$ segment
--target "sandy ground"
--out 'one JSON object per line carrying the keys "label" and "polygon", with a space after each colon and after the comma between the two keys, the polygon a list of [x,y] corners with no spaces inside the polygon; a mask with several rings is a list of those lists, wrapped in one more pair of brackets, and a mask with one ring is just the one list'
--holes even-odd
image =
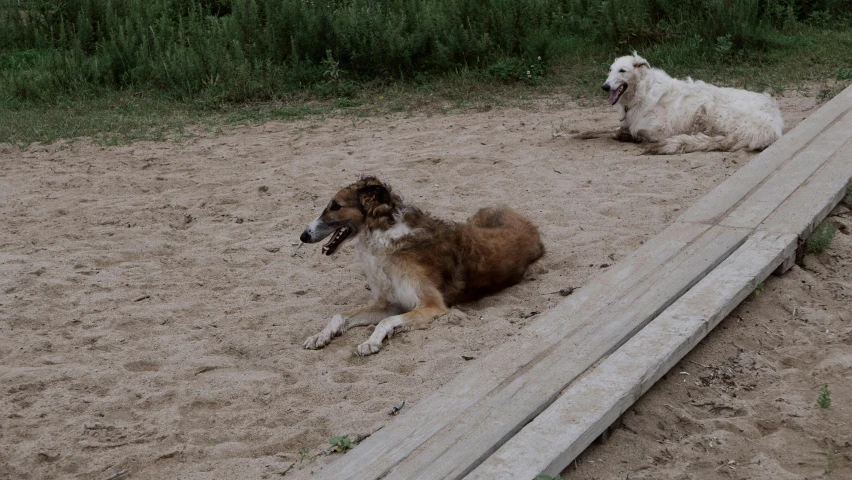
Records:
{"label": "sandy ground", "polygon": [[[623,424],[604,445],[593,445],[562,474],[566,480],[591,479],[765,479],[769,480],[852,479],[852,210],[852,194],[828,217],[839,229],[831,246],[823,254],[806,256],[803,262],[781,277],[769,277],[763,291],[748,298],[622,417]],[[821,386],[829,385],[831,407],[818,407]]]}
{"label": "sandy ground", "polygon": [[[365,436],[390,422],[389,410],[402,399],[411,406],[454,376],[469,358],[477,358],[522,330],[532,317],[561,301],[558,290],[582,284],[638,247],[752,157],[747,153],[706,153],[667,157],[639,156],[639,146],[604,139],[578,141],[569,133],[617,126],[616,113],[608,107],[582,108],[559,96],[526,107],[453,115],[403,114],[360,121],[330,119],[234,129],[216,137],[200,136],[176,143],[142,143],[106,149],[84,140],[18,149],[0,144],[0,477],[19,479],[65,478],[102,479],[125,469],[132,479],[304,478],[333,458],[322,453],[333,435]],[[850,376],[849,243],[844,232],[837,251],[808,261],[811,266],[770,282],[762,295],[741,308],[689,358],[710,367],[681,366],[690,376],[671,375],[640,402],[610,443],[585,455],[571,478],[622,478],[631,471],[648,478],[696,478],[732,474],[753,478],[812,478],[829,449],[836,449],[836,470],[848,469]],[[349,244],[331,259],[320,255],[319,245],[298,246],[298,235],[337,189],[364,173],[377,174],[413,203],[447,219],[462,220],[481,206],[506,202],[540,225],[548,253],[521,284],[479,302],[458,306],[461,314],[436,321],[431,328],[394,337],[376,357],[358,358],[353,351],[370,333],[356,328],[318,352],[302,350],[301,341],[320,330],[334,313],[366,303],[370,298]],[[817,107],[814,97],[793,95],[780,99],[788,128]],[[817,384],[831,382],[835,404],[827,411],[814,410]],[[763,465],[794,473],[764,474]],[[738,469],[716,467],[730,458]]]}

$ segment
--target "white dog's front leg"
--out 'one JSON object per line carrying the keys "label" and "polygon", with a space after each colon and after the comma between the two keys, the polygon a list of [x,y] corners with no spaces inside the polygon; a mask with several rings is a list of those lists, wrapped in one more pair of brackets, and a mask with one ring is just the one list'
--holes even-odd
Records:
{"label": "white dog's front leg", "polygon": [[357,348],[358,355],[363,356],[371,355],[380,351],[382,347],[382,343],[385,338],[393,335],[395,329],[405,329],[407,328],[401,315],[394,315],[383,320],[377,325],[374,331],[367,341],[361,344]]}

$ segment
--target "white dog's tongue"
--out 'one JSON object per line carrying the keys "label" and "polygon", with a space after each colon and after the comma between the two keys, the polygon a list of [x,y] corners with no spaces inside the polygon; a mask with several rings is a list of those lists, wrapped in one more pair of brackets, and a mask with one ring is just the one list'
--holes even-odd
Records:
{"label": "white dog's tongue", "polygon": [[608,101],[609,104],[612,105],[617,101],[619,97],[619,93],[620,89],[613,89],[609,98]]}

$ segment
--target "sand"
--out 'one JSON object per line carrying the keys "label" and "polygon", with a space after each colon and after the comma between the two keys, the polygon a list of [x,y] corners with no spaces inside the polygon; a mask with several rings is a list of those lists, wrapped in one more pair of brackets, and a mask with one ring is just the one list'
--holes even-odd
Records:
{"label": "sand", "polygon": [[[827,219],[840,228],[828,250],[819,255],[807,255],[802,263],[781,277],[769,277],[760,293],[750,296],[622,417],[623,426],[615,431],[607,444],[592,446],[562,473],[565,480],[620,479],[642,480],[663,479],[764,479],[769,480],[852,479],[852,212],[852,194]],[[818,405],[821,387],[827,384],[832,405],[825,409]]]}
{"label": "sand", "polygon": [[[103,479],[123,470],[132,479],[305,478],[339,454],[326,454],[331,436],[365,437],[390,422],[389,410],[405,399],[404,412],[458,373],[464,364],[523,331],[530,318],[558,304],[564,287],[580,287],[672,222],[685,209],[748,161],[753,153],[703,153],[665,157],[640,155],[640,146],[603,139],[576,141],[571,133],[617,126],[617,114],[607,105],[589,109],[558,95],[522,108],[506,108],[477,113],[431,115],[415,112],[359,120],[331,118],[233,128],[217,136],[201,135],[175,142],[144,142],[108,148],[84,139],[25,148],[0,144],[0,425],[0,477],[19,479],[66,478]],[[836,448],[838,470],[849,454],[849,297],[848,233],[839,233],[847,267],[832,253],[767,284],[766,292],[737,311],[689,358],[713,368],[684,364],[689,377],[673,374],[638,404],[612,442],[585,455],[574,478],[624,478],[623,472],[638,471],[647,478],[705,478],[704,473],[727,475],[731,468],[716,469],[720,460],[736,459],[736,474],[761,471],[745,463],[759,460],[781,471],[814,471],[829,448]],[[428,329],[395,336],[376,357],[358,358],[354,348],[369,336],[369,329],[353,329],[321,351],[305,351],[300,344],[340,311],[367,303],[370,297],[349,243],[331,258],[321,256],[319,245],[298,246],[298,236],[337,190],[365,173],[378,175],[412,203],[446,219],[463,220],[481,206],[506,202],[539,225],[548,253],[520,284],[480,301],[463,305]],[[792,94],[779,99],[789,129],[818,106],[815,97]],[[817,384],[831,382],[836,404],[828,411],[813,410]],[[707,375],[730,366],[732,378]],[[716,437],[729,452],[705,446]],[[591,462],[609,457],[610,471]],[[656,460],[665,446],[674,458]],[[787,478],[753,473],[742,478]]]}
{"label": "sand", "polygon": [[[618,479],[644,480],[661,479],[764,479],[769,480],[852,479],[852,214],[852,194],[827,219],[840,228],[829,248],[821,255],[807,255],[801,263],[781,277],[770,277],[758,294],[750,296],[622,417],[623,426],[615,431],[607,444],[592,446],[562,473],[565,480]],[[817,402],[822,386],[828,385],[832,405],[822,409]]]}

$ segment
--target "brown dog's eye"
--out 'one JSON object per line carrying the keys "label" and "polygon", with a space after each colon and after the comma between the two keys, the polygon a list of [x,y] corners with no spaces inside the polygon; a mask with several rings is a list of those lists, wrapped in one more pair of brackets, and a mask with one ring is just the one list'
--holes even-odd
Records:
{"label": "brown dog's eye", "polygon": [[620,68],[619,73],[625,73],[626,71],[625,69],[621,69]]}
{"label": "brown dog's eye", "polygon": [[334,211],[338,210],[342,207],[335,201],[332,201],[329,207],[329,210]]}

